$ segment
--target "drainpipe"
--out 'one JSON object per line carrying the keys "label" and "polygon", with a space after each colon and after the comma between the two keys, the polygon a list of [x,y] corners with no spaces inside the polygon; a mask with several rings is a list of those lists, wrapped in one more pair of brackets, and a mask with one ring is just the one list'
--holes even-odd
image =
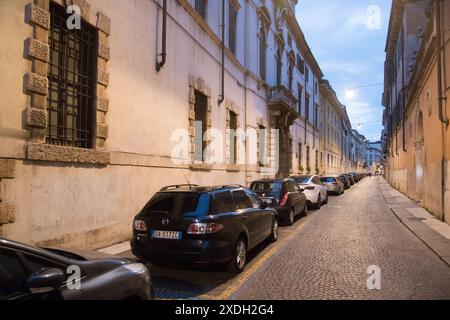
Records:
{"label": "drainpipe", "polygon": [[218,101],[218,102],[219,107],[223,102],[225,98],[224,97],[224,81],[225,65],[224,67],[225,59],[225,8],[225,0],[222,0],[222,24],[221,26],[222,30],[222,35],[221,47],[222,45],[221,52],[221,86],[220,90],[221,90]]}
{"label": "drainpipe", "polygon": [[445,149],[446,145],[445,140],[445,132],[449,125],[449,121],[448,117],[444,113],[443,106],[443,102],[444,98],[442,92],[442,43],[441,4],[442,0],[435,0],[436,12],[437,38],[438,43],[437,64],[438,97],[439,115],[439,119],[442,123],[442,149],[441,172],[441,220],[445,222],[445,192],[446,188],[445,155]]}
{"label": "drainpipe", "polygon": [[161,56],[161,61],[156,63],[156,71],[158,72],[162,69],[166,62],[166,58],[167,54],[166,50],[167,30],[167,0],[163,0],[163,10],[162,31],[162,52],[157,56]]}
{"label": "drainpipe", "polygon": [[[406,98],[405,77],[405,62],[404,51],[402,54],[403,61],[402,64],[402,107],[403,111],[402,124],[402,146],[403,152],[407,152],[405,141],[406,136],[405,131],[405,127],[406,123],[405,119],[406,119]],[[404,48],[405,40],[405,35],[403,30],[402,34],[402,38],[403,46]]]}

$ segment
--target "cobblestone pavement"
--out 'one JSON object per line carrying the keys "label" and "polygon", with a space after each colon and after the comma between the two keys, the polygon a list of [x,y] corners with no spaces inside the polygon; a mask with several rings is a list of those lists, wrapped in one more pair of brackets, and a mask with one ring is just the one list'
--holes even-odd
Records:
{"label": "cobblestone pavement", "polygon": [[[402,224],[389,209],[380,191],[381,178],[366,178],[340,198],[330,198],[330,204],[308,218],[303,228],[290,241],[230,297],[237,299],[450,299],[450,268]],[[381,270],[381,290],[368,290],[366,283],[369,276],[366,269],[372,265],[378,265]]]}
{"label": "cobblestone pavement", "polygon": [[[339,197],[330,197],[329,204],[318,211],[314,211],[291,227],[281,229],[279,242],[272,244],[263,244],[251,253],[251,258],[243,274],[235,276],[225,272],[221,269],[189,269],[172,266],[153,266],[151,271],[157,298],[166,299],[367,299],[450,299],[450,268],[420,240],[402,224],[390,210],[381,192],[381,186],[387,184],[380,178],[366,178]],[[374,265],[379,266],[381,270],[381,290],[367,290],[368,267]],[[121,254],[126,256],[132,253]]]}

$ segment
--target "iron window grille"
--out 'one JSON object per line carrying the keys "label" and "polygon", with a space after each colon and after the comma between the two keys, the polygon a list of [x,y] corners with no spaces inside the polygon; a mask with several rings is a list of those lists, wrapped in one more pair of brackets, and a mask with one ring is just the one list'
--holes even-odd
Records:
{"label": "iron window grille", "polygon": [[207,146],[207,142],[205,140],[205,134],[207,130],[207,114],[208,110],[207,101],[207,96],[196,90],[195,93],[195,102],[194,106],[195,118],[195,149],[194,160],[200,162],[205,161],[205,151]]}
{"label": "iron window grille", "polygon": [[237,10],[230,0],[229,5],[229,22],[228,20],[229,26],[229,40],[228,47],[233,54],[236,54],[236,39],[237,19]]}
{"label": "iron window grille", "polygon": [[48,69],[49,91],[47,98],[48,121],[46,143],[50,144],[83,148],[91,148],[93,144],[94,121],[95,117],[93,105],[96,87],[97,50],[98,37],[96,29],[82,20],[80,29],[69,30],[66,25],[67,16],[65,8],[53,2],[50,3],[51,25],[49,33],[49,40],[50,52]]}
{"label": "iron window grille", "polygon": [[237,114],[231,111],[230,112],[230,137],[229,135],[230,143],[230,164],[237,164],[238,153],[237,150],[237,131],[238,127]]}
{"label": "iron window grille", "polygon": [[206,20],[206,16],[207,0],[195,0],[195,9],[204,20]]}

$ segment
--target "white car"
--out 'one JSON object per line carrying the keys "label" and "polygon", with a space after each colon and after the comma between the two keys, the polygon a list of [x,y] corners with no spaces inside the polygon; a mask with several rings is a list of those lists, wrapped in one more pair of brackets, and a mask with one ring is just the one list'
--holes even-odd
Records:
{"label": "white car", "polygon": [[320,209],[322,205],[328,203],[328,193],[327,189],[323,184],[318,176],[310,175],[306,175],[302,176],[295,176],[289,177],[296,181],[300,188],[304,190],[304,194],[306,195],[309,207],[317,209]]}

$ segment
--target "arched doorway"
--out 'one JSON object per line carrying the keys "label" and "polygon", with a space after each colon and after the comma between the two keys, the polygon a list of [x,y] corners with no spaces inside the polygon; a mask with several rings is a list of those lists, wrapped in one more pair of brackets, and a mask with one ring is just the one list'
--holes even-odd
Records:
{"label": "arched doorway", "polygon": [[416,188],[416,194],[419,199],[423,199],[423,180],[425,163],[424,140],[423,116],[422,110],[420,111],[417,117],[416,125],[415,146],[415,166]]}

